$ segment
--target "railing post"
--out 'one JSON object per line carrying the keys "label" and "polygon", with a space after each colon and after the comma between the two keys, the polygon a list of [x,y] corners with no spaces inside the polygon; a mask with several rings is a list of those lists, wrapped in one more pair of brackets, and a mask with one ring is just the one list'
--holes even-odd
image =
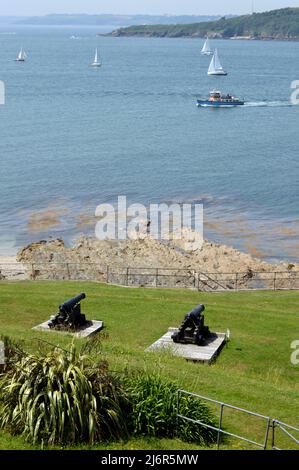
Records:
{"label": "railing post", "polygon": [[273,290],[276,291],[276,280],[277,274],[275,271],[274,275],[273,284]]}
{"label": "railing post", "polygon": [[269,435],[269,433],[271,425],[270,422],[271,424],[270,418],[268,418],[266,431],[264,443],[264,450],[268,449],[267,448],[268,441]]}
{"label": "railing post", "polygon": [[220,412],[219,423],[217,439],[217,450],[219,450],[221,438],[222,425],[223,417],[224,405],[222,402],[220,405]]}
{"label": "railing post", "polygon": [[106,275],[107,283],[108,285],[109,283],[109,265],[107,265]]}
{"label": "railing post", "polygon": [[159,268],[156,268],[155,284],[156,289],[158,285],[158,278],[159,272]]}
{"label": "railing post", "polygon": [[235,291],[239,290],[238,289],[238,273],[236,273],[235,284]]}
{"label": "railing post", "polygon": [[275,430],[276,424],[274,418],[272,421],[272,449],[276,448],[275,447]]}
{"label": "railing post", "polygon": [[32,279],[35,280],[35,275],[34,264],[32,263],[31,267],[32,275]]}
{"label": "railing post", "polygon": [[70,274],[69,263],[66,263],[67,272],[68,278],[69,281],[71,278]]}
{"label": "railing post", "polygon": [[129,267],[127,267],[126,272],[126,286],[130,285],[129,284]]}

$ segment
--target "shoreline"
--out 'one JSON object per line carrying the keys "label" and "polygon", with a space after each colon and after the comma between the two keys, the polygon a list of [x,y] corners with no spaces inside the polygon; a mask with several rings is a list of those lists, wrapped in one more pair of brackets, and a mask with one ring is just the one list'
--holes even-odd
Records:
{"label": "shoreline", "polygon": [[261,12],[256,12],[252,11],[252,14],[245,14],[230,18],[223,16],[219,19],[214,21],[198,22],[193,22],[186,24],[179,23],[175,24],[146,24],[132,25],[128,27],[119,27],[110,33],[115,36],[134,35],[165,37],[208,37],[211,39],[229,39],[238,37],[243,39],[268,40],[299,40],[299,30],[296,25],[299,15],[299,7],[286,7],[273,9]]}
{"label": "shoreline", "polygon": [[[113,34],[113,31],[109,33],[98,33],[97,37],[122,38],[135,38],[158,39],[178,39],[203,40],[207,37],[205,35],[200,36],[195,34],[193,35],[159,35],[150,33],[146,33],[128,34]],[[208,38],[212,40],[233,41],[247,41],[251,42],[255,41],[262,42],[295,42],[295,43],[299,42],[299,38],[291,38],[259,37],[214,37],[212,36]]]}
{"label": "shoreline", "polygon": [[[240,214],[236,208],[232,211],[227,209],[230,203],[224,201],[220,206],[217,198],[193,198],[192,201],[199,201],[203,203],[205,208],[204,223],[204,238],[215,244],[232,248],[243,254],[251,256],[271,265],[282,263],[299,263],[299,221],[283,218],[279,219],[274,217],[267,220],[260,214],[253,212],[246,215]],[[96,225],[98,221],[91,207],[82,208],[75,210],[65,202],[50,204],[45,208],[24,214],[20,233],[13,244],[13,237],[3,237],[3,245],[0,250],[0,258],[4,256],[16,256],[19,250],[28,245],[37,243],[41,240],[54,240],[63,238],[66,247],[70,248],[76,245],[76,241],[82,237],[93,238]],[[181,198],[172,198],[168,203],[181,203]]]}
{"label": "shoreline", "polygon": [[[105,282],[107,267],[118,268],[119,272],[128,268],[133,268],[141,270],[159,269],[167,271],[173,270],[190,272],[194,271],[209,274],[245,274],[251,272],[272,273],[277,272],[294,273],[299,272],[299,264],[291,263],[286,260],[275,264],[271,264],[249,254],[237,250],[229,246],[204,240],[202,247],[198,248],[196,234],[189,232],[180,240],[159,241],[152,239],[148,234],[141,234],[136,240],[118,241],[104,241],[89,237],[80,237],[72,247],[67,247],[62,239],[58,239],[33,243],[21,249],[17,256],[0,256],[0,279],[5,280],[46,279],[67,279],[70,275],[79,280],[87,280],[95,267],[100,280]],[[66,276],[65,269],[72,270]]]}

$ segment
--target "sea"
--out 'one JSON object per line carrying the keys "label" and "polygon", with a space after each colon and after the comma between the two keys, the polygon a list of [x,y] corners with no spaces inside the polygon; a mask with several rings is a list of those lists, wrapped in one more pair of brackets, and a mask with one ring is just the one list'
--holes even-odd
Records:
{"label": "sea", "polygon": [[[291,83],[299,79],[299,42],[227,40],[213,40],[212,47],[217,47],[222,65],[228,72],[228,77],[211,77],[207,75],[210,58],[200,55],[203,39],[124,38],[96,36],[103,31],[90,27],[37,27],[2,25],[0,29],[0,80],[5,83],[5,105],[0,105],[0,255],[14,255],[20,247],[42,239],[62,238],[70,245],[81,235],[94,235],[95,226],[94,211],[102,203],[116,203],[119,195],[127,196],[128,203],[202,203],[204,207],[204,237],[212,241],[223,243],[267,260],[299,262],[299,105],[291,103]],[[207,96],[213,88],[246,100],[245,107],[229,109],[212,109],[196,108],[196,98]],[[101,69],[89,68],[97,46],[103,62]],[[22,46],[29,57],[24,64],[13,61]]]}

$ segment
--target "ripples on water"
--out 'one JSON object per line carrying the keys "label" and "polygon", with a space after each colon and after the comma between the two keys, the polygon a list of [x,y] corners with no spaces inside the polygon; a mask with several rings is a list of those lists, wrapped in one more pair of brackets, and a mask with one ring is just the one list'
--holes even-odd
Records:
{"label": "ripples on water", "polygon": [[[201,40],[171,39],[96,38],[94,29],[18,28],[15,34],[0,34],[0,79],[6,81],[6,106],[0,108],[0,152],[1,160],[0,193],[0,252],[11,252],[18,246],[50,236],[72,240],[81,233],[93,234],[92,216],[96,206],[103,202],[116,202],[118,195],[127,195],[129,202],[149,203],[175,200],[204,202],[207,220],[205,236],[245,250],[249,250],[249,241],[267,259],[286,257],[298,260],[298,141],[299,107],[290,105],[291,81],[299,79],[299,43],[277,42],[213,41],[219,50],[224,67],[229,71],[228,77],[208,77],[206,73],[210,58],[200,56]],[[196,98],[207,95],[214,87],[245,99],[244,108],[224,110],[197,109]],[[104,64],[100,70],[91,70],[88,66],[98,45]],[[22,45],[29,54],[26,64],[16,64],[13,60]],[[79,36],[85,40],[70,40],[71,35]],[[1,33],[10,33],[2,28]]]}

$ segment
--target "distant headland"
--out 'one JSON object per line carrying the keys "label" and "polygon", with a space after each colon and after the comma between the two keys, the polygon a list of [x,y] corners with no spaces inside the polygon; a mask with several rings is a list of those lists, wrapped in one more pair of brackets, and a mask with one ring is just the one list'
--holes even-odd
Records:
{"label": "distant headland", "polygon": [[299,40],[299,8],[285,8],[261,13],[256,13],[230,18],[224,17],[215,21],[195,22],[190,24],[146,25],[133,26],[116,29],[107,35],[117,37],[130,37],[134,36],[141,37],[160,37],[177,38],[181,37],[194,38],[198,37],[202,38],[207,36],[211,38],[222,39],[273,40]]}
{"label": "distant headland", "polygon": [[212,21],[220,19],[221,15],[182,15],[178,16],[174,15],[134,15],[100,14],[96,15],[86,14],[50,14],[43,16],[35,16],[23,18],[5,18],[11,23],[23,25],[42,26],[105,26],[124,27],[136,25],[149,25],[162,24],[166,25],[173,24],[184,24]]}

